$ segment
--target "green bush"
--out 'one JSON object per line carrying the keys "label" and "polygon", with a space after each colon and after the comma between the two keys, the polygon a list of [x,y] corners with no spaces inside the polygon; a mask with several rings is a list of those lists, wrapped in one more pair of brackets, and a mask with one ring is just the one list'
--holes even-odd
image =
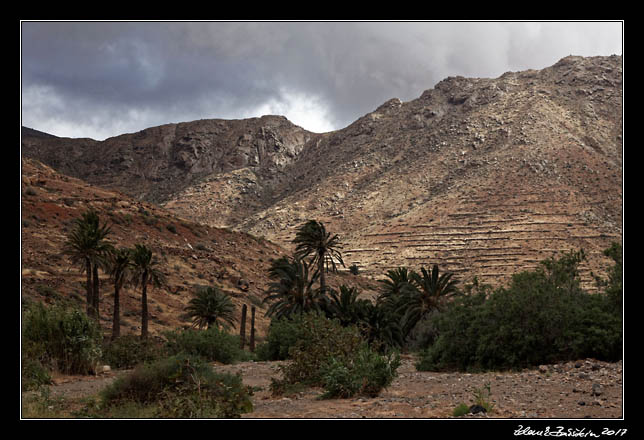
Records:
{"label": "green bush", "polygon": [[311,313],[303,315],[299,323],[301,327],[297,330],[299,339],[289,350],[290,363],[281,366],[282,379],[272,381],[271,388],[274,394],[280,394],[294,386],[302,385],[323,387],[328,390],[323,397],[348,397],[355,394],[376,395],[384,387],[388,385],[395,375],[395,371],[399,364],[398,355],[382,356],[370,349],[357,328],[352,326],[342,326],[339,321],[326,318],[320,314]]}
{"label": "green bush", "polygon": [[466,404],[462,403],[461,402],[453,411],[453,416],[455,417],[459,417],[465,415],[469,413],[469,408]]}
{"label": "green bush", "polygon": [[163,333],[167,340],[166,345],[166,350],[169,355],[176,355],[182,353],[194,356],[198,356],[208,361],[217,361],[225,364],[229,364],[237,361],[249,359],[250,355],[240,348],[240,340],[238,335],[232,335],[215,327],[205,330],[189,329]]}
{"label": "green bush", "polygon": [[289,356],[292,361],[281,368],[285,381],[291,383],[303,383],[309,385],[321,385],[320,367],[330,358],[334,357],[341,361],[356,352],[363,342],[360,336],[359,330],[355,327],[343,327],[338,321],[327,319],[322,314],[311,313],[302,315],[300,340],[289,349]]}
{"label": "green bush", "polygon": [[137,335],[124,335],[104,345],[103,350],[103,361],[114,368],[131,368],[141,363],[154,361],[164,356],[164,348],[158,341],[151,339],[142,339]]}
{"label": "green bush", "polygon": [[301,315],[294,315],[289,318],[273,319],[270,324],[267,336],[266,341],[258,345],[256,352],[257,359],[261,361],[266,361],[285,360],[289,358],[289,351],[291,347],[295,346],[298,341],[305,337],[305,330]]}
{"label": "green bush", "polygon": [[147,364],[141,364],[131,373],[118,379],[101,393],[105,411],[112,411],[111,407],[136,404],[154,406],[154,417],[167,418],[238,418],[243,413],[252,411],[252,403],[247,389],[242,383],[241,376],[217,373],[201,359],[182,354]]}
{"label": "green bush", "polygon": [[30,305],[24,313],[23,318],[23,352],[28,358],[39,362],[42,366],[59,371],[66,374],[87,374],[93,372],[97,363],[101,357],[101,345],[102,335],[99,326],[82,311],[72,308],[64,308],[60,306],[45,307],[41,302]]}
{"label": "green bush", "polygon": [[602,360],[614,361],[621,358],[622,339],[621,316],[613,312],[606,295],[592,295],[581,290],[576,268],[583,255],[570,253],[557,260],[552,259],[542,262],[542,266],[534,271],[523,272],[514,276],[509,287],[497,289],[487,299],[481,294],[463,297],[453,302],[451,306],[436,319],[436,328],[439,335],[435,342],[422,353],[417,368],[421,370],[484,370],[517,369],[548,363],[591,357]]}
{"label": "green bush", "polygon": [[456,369],[464,371],[475,369],[474,356],[477,350],[478,343],[477,334],[477,328],[486,324],[480,318],[484,315],[481,310],[486,296],[478,294],[473,296],[465,296],[457,298],[445,311],[435,317],[434,332],[439,335],[432,344],[421,353],[419,362],[416,366],[418,370],[441,370]]}
{"label": "green bush", "polygon": [[396,376],[396,371],[400,364],[400,356],[396,353],[383,356],[372,350],[365,344],[355,355],[348,358],[329,358],[326,363],[321,366],[320,371],[322,386],[327,390],[322,398],[347,398],[356,395],[364,395],[370,397],[376,397],[382,389],[388,386]]}
{"label": "green bush", "polygon": [[22,384],[21,385],[23,391],[36,390],[42,386],[51,384],[51,376],[49,372],[42,364],[39,360],[27,357],[23,354],[22,358],[21,373]]}

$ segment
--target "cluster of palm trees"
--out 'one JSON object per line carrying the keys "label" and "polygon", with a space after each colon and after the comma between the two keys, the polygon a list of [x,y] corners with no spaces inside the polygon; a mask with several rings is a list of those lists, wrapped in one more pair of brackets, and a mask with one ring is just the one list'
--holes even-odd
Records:
{"label": "cluster of palm trees", "polygon": [[320,222],[311,219],[299,228],[293,241],[296,245],[294,257],[283,257],[273,261],[269,270],[269,275],[274,281],[270,283],[264,303],[272,303],[266,313],[268,317],[281,318],[292,314],[321,309],[331,291],[327,286],[325,272],[330,269],[337,271],[336,262],[344,266],[340,250],[341,246],[338,236],[327,232],[325,226]]}
{"label": "cluster of palm trees", "polygon": [[117,248],[106,239],[112,230],[106,223],[100,224],[98,213],[91,208],[74,221],[74,227],[69,235],[64,247],[64,251],[69,257],[72,263],[86,274],[86,292],[87,314],[99,323],[99,289],[100,285],[99,268],[108,274],[114,286],[114,300],[112,330],[112,341],[120,336],[120,291],[124,285],[129,284],[136,288],[141,288],[142,297],[141,302],[141,338],[148,338],[148,310],[147,289],[148,285],[159,287],[165,283],[165,277],[158,267],[158,262],[149,248],[142,244],[137,244],[132,248]]}
{"label": "cluster of palm trees", "polygon": [[328,232],[321,222],[310,220],[299,228],[293,241],[296,246],[294,256],[273,260],[269,272],[272,281],[263,302],[270,304],[265,316],[277,319],[312,311],[323,312],[327,317],[338,318],[343,325],[358,325],[369,342],[377,342],[385,346],[401,346],[413,327],[434,310],[441,310],[448,299],[458,293],[457,282],[451,273],[439,273],[438,265],[434,265],[430,271],[423,267],[417,272],[401,267],[387,272],[385,279],[380,281],[381,289],[375,304],[368,300],[358,298],[360,292],[354,287],[340,286],[339,291],[328,287],[326,283],[325,272],[337,269],[337,264],[344,265],[339,237]]}
{"label": "cluster of palm trees", "polygon": [[[299,227],[293,242],[296,246],[294,255],[273,260],[269,272],[271,280],[263,302],[269,304],[265,316],[278,319],[316,310],[338,320],[345,325],[358,325],[369,342],[378,342],[387,346],[400,346],[413,327],[433,310],[441,310],[446,300],[458,292],[452,272],[440,274],[435,264],[430,272],[421,266],[420,273],[401,267],[387,272],[385,279],[380,281],[381,290],[375,303],[360,298],[358,289],[343,285],[337,290],[327,286],[325,273],[337,270],[338,264],[344,266],[339,235],[329,233],[320,221],[311,220]],[[86,274],[87,314],[99,322],[99,268],[109,275],[114,287],[114,300],[112,330],[112,340],[120,337],[120,290],[127,284],[141,289],[141,338],[148,338],[148,308],[147,285],[159,287],[165,284],[165,278],[152,251],[143,244],[137,244],[132,248],[117,248],[106,240],[112,229],[106,224],[100,222],[96,211],[89,209],[76,220],[64,248],[72,263]],[[235,325],[234,306],[229,296],[214,287],[203,287],[198,290],[187,306],[185,316],[192,319],[194,327],[207,328],[214,326],[228,328]]]}

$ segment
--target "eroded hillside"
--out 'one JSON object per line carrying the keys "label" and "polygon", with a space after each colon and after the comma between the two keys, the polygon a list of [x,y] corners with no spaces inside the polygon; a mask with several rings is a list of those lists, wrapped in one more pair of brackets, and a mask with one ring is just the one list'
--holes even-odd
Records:
{"label": "eroded hillside", "polygon": [[[265,336],[269,321],[265,314],[268,306],[262,303],[269,282],[268,269],[272,260],[287,254],[281,246],[246,233],[199,224],[165,210],[151,203],[136,200],[122,193],[93,186],[78,179],[63,175],[35,160],[22,158],[21,242],[21,284],[23,301],[33,300],[54,303],[71,300],[83,308],[85,303],[85,277],[63,252],[63,246],[73,227],[73,221],[89,208],[96,210],[101,220],[110,226],[109,242],[116,247],[132,247],[136,244],[146,244],[158,259],[160,269],[166,277],[168,285],[148,290],[151,335],[192,325],[183,316],[187,304],[198,286],[216,286],[232,297],[238,322],[243,304],[256,308],[256,329],[258,342]],[[139,334],[141,317],[141,291],[131,286],[125,286],[121,294],[122,334]],[[102,328],[110,330],[113,310],[113,286],[107,274],[100,270],[101,288],[100,312]],[[341,284],[357,286],[364,292],[374,291],[376,284],[347,274],[338,274],[329,280],[332,287]]]}
{"label": "eroded hillside", "polygon": [[[151,334],[191,325],[181,317],[196,287],[206,285],[219,287],[232,297],[239,316],[242,304],[257,305],[257,328],[263,333],[267,324],[260,304],[267,281],[267,270],[271,258],[277,258],[283,254],[283,248],[247,234],[201,225],[176,216],[148,203],[134,200],[124,194],[91,186],[79,180],[62,175],[37,161],[22,159],[22,198],[21,213],[22,289],[24,298],[52,303],[71,298],[83,307],[85,278],[63,253],[63,245],[73,227],[73,220],[90,207],[98,212],[102,222],[107,222],[112,229],[107,239],[116,247],[131,247],[139,243],[147,245],[158,258],[161,271],[167,276],[167,286],[148,290]],[[140,333],[141,290],[127,285],[121,295],[122,333]],[[104,328],[111,328],[113,287],[107,275],[100,271],[101,285],[101,318]]]}

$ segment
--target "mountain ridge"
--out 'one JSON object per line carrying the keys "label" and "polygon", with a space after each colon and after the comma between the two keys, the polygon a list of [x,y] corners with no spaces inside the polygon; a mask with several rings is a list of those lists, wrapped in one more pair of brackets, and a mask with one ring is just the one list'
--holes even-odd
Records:
{"label": "mountain ridge", "polygon": [[[249,232],[288,247],[297,225],[310,218],[321,220],[344,238],[350,261],[374,277],[391,267],[439,262],[446,269],[502,284],[515,271],[533,267],[537,261],[569,248],[586,247],[590,261],[585,269],[586,285],[591,285],[591,271],[599,272],[605,261],[600,252],[612,240],[622,240],[622,56],[596,57],[569,56],[544,69],[507,72],[497,78],[447,77],[412,101],[389,100],[342,129],[317,135],[273,117],[256,118],[258,122],[198,122],[195,134],[154,127],[128,136],[111,148],[120,154],[104,154],[108,164],[81,169],[88,159],[77,151],[98,146],[87,140],[80,142],[62,168],[90,179],[94,184],[115,187],[198,222]],[[61,153],[52,156],[53,145],[64,145],[60,140],[23,140],[23,151],[53,166],[61,166]],[[138,175],[119,168],[129,145],[137,155]],[[155,152],[168,159],[163,163],[144,164]],[[103,174],[92,178],[92,171],[101,168]],[[142,142],[149,134],[150,143]]]}
{"label": "mountain ridge", "polygon": [[181,188],[188,186],[206,175],[232,170],[245,166],[253,166],[263,173],[273,173],[297,155],[303,143],[315,134],[298,127],[282,116],[267,115],[262,117],[236,120],[206,119],[187,122],[166,124],[116,136],[100,141],[87,138],[68,138],[33,136],[23,130],[22,147],[23,155],[42,161],[62,173],[85,180],[89,183],[122,191],[142,200],[158,203]]}

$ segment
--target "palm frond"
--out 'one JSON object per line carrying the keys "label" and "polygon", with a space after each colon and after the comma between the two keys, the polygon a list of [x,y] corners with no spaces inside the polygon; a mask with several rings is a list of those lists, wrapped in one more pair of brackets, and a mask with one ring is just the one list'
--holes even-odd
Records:
{"label": "palm frond", "polygon": [[190,300],[186,310],[186,316],[194,321],[192,326],[202,328],[209,328],[213,325],[220,326],[224,328],[235,327],[234,305],[230,297],[215,287],[207,287],[198,289],[194,297]]}
{"label": "palm frond", "polygon": [[324,292],[313,287],[320,275],[317,270],[311,274],[309,266],[299,258],[283,258],[273,261],[269,273],[272,280],[267,290],[263,303],[272,303],[267,311],[265,316],[278,318],[312,310],[319,310],[324,302]]}

